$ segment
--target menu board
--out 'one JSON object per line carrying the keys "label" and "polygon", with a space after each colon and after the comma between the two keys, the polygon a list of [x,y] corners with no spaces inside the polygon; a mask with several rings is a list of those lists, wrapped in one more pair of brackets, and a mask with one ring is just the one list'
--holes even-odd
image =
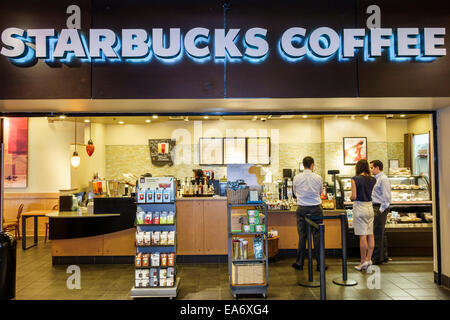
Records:
{"label": "menu board", "polygon": [[262,137],[260,138],[248,138],[247,143],[247,163],[256,164],[270,164],[270,137]]}
{"label": "menu board", "polygon": [[200,147],[200,164],[223,164],[223,138],[200,138],[199,149]]}
{"label": "menu board", "polygon": [[246,138],[224,138],[224,164],[246,164]]}
{"label": "menu board", "polygon": [[159,166],[163,166],[167,164],[172,167],[173,164],[173,158],[174,148],[177,140],[167,139],[149,139],[149,144],[151,160],[153,165]]}

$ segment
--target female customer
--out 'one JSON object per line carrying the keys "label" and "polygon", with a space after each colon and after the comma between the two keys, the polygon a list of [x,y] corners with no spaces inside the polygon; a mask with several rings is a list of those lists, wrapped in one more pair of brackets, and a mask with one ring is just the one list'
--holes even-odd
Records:
{"label": "female customer", "polygon": [[352,191],[351,200],[354,201],[353,206],[353,222],[355,234],[360,236],[360,245],[361,263],[354,268],[359,271],[367,269],[372,263],[371,259],[374,248],[373,223],[374,219],[374,214],[371,195],[376,182],[375,178],[371,176],[368,161],[363,159],[358,161],[356,165],[356,176],[353,177],[351,181],[352,185]]}

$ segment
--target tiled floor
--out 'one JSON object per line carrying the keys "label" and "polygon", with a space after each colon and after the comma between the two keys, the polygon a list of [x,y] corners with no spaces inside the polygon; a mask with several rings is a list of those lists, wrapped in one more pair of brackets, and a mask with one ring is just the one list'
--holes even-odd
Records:
{"label": "tiled floor", "polygon": [[[25,251],[22,250],[19,241],[17,252],[16,299],[66,300],[73,299],[79,300],[92,299],[112,300],[123,299],[131,299],[129,293],[134,281],[134,265],[80,265],[81,273],[81,289],[67,290],[66,282],[70,274],[66,273],[67,265],[52,266],[51,262],[50,243],[44,244],[41,240],[38,246]],[[344,300],[371,300],[375,299],[392,300],[440,299],[450,300],[450,291],[439,287],[433,281],[433,265],[430,258],[396,259],[380,267],[380,280],[372,282],[375,289],[370,289],[370,282],[374,274],[359,273],[352,268],[357,264],[356,260],[350,261],[348,278],[358,280],[358,285],[353,287],[341,287],[332,283],[333,279],[341,276],[341,259],[327,258],[328,270],[326,274],[326,283],[327,299]],[[233,299],[228,282],[227,264],[184,264],[178,266],[178,273],[181,278],[181,284],[177,298],[202,300],[213,299]],[[266,299],[293,299],[312,300],[319,299],[319,288],[307,288],[296,285],[300,277],[307,276],[307,271],[299,272],[292,268],[293,257],[283,257],[269,264],[269,285]],[[260,295],[245,298],[262,299]],[[318,272],[313,275],[318,278]]]}

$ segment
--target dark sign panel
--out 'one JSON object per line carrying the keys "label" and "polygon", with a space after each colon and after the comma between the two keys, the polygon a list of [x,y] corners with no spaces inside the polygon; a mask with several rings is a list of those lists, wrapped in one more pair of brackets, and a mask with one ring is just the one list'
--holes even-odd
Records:
{"label": "dark sign panel", "polygon": [[[63,63],[46,59],[17,59],[11,60],[0,54],[0,99],[54,99],[91,98],[91,67],[89,63],[82,63],[75,61],[68,63]],[[73,0],[41,1],[25,0],[20,2],[14,1],[0,1],[0,32],[12,27],[23,29],[44,29],[53,28],[58,31],[66,27],[66,20],[71,16],[65,12],[70,5],[78,5],[81,10],[81,31],[86,32],[90,27],[91,15],[90,6],[91,0]],[[27,51],[33,54],[33,50],[28,47]],[[1,47],[5,45],[0,40]],[[27,60],[26,64],[21,62]]]}

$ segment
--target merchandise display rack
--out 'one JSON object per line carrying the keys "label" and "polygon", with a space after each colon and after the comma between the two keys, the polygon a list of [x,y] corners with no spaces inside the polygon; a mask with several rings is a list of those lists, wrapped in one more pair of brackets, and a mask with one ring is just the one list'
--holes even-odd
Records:
{"label": "merchandise display rack", "polygon": [[[267,288],[269,283],[268,260],[268,226],[267,205],[263,203],[249,203],[245,204],[228,204],[228,273],[231,292],[234,298],[237,298],[237,294],[261,294],[265,299],[267,295]],[[233,208],[248,208],[263,209],[265,230],[262,232],[233,232],[231,228],[231,220]],[[248,259],[233,259],[233,251],[232,240],[233,236],[239,236],[237,235],[254,236],[262,235],[264,239],[264,255],[262,259],[257,259],[249,257]],[[232,272],[233,264],[237,265],[242,264],[248,265],[253,264],[259,264],[264,263],[265,273],[265,281],[261,284],[234,284],[233,281]]]}
{"label": "merchandise display rack", "polygon": [[[158,252],[161,253],[174,253],[175,255],[173,266],[152,266],[151,259],[149,259],[149,266],[136,266],[135,269],[156,269],[158,278],[158,286],[139,287],[133,286],[129,295],[134,299],[143,298],[176,298],[180,283],[180,279],[178,275],[176,263],[176,246],[177,240],[176,223],[177,219],[176,210],[176,204],[174,198],[172,202],[156,203],[148,203],[136,202],[137,206],[137,213],[140,212],[174,212],[175,214],[173,224],[136,224],[136,231],[152,232],[157,231],[163,232],[164,231],[175,231],[174,245],[136,245],[136,253],[150,254]],[[160,286],[160,269],[174,268],[174,282],[173,286]]]}

